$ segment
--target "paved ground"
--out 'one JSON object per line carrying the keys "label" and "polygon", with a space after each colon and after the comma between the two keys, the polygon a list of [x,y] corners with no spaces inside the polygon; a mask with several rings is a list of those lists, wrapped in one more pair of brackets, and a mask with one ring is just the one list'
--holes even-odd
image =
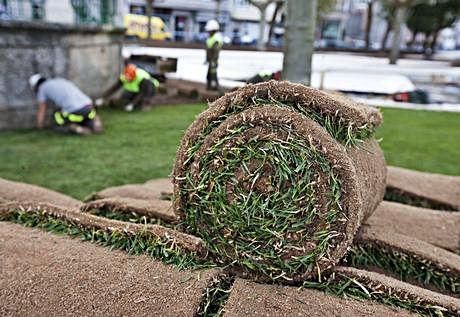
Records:
{"label": "paved ground", "polygon": [[[449,62],[401,59],[397,66],[388,64],[388,58],[371,57],[342,53],[315,53],[313,60],[312,86],[319,88],[322,82],[325,89],[351,91],[353,86],[358,87],[365,92],[382,93],[386,92],[391,93],[402,90],[413,90],[413,85],[410,80],[417,84],[424,84],[423,88],[427,89],[427,83],[434,86],[445,85],[449,83],[460,84],[460,68],[450,67]],[[219,73],[219,77],[223,86],[232,87],[243,86],[242,82],[237,80],[248,78],[261,71],[276,71],[282,69],[283,57],[282,52],[230,51],[223,50],[221,54]],[[132,53],[157,55],[178,58],[177,72],[171,75],[171,77],[204,83],[206,77],[207,67],[204,63],[205,59],[205,50],[193,49],[127,46],[123,49],[125,54]],[[420,107],[427,110],[450,111],[460,111],[460,101],[455,98],[458,94],[454,93],[454,101],[457,105],[432,104],[427,107],[414,105],[414,108]],[[390,107],[398,107],[400,103],[397,103],[380,98],[372,101]],[[411,105],[404,105],[403,108],[411,108]],[[452,102],[452,98],[448,98],[444,101]],[[443,90],[442,95],[447,95]]]}
{"label": "paved ground", "polygon": [[[399,60],[398,65],[389,65],[387,58],[372,57],[341,53],[315,53],[313,60],[313,71],[317,72],[334,70],[335,71],[348,71],[352,76],[367,73],[403,74],[417,82],[431,81],[460,83],[460,68],[450,67],[449,62],[406,59]],[[282,68],[283,53],[279,52],[233,51],[221,51],[220,69],[221,77],[232,80],[236,80],[250,76],[260,71],[276,71]],[[204,81],[206,75],[205,54],[204,50],[150,47],[132,47],[125,47],[125,51],[172,57],[180,57],[177,75],[183,79]]]}

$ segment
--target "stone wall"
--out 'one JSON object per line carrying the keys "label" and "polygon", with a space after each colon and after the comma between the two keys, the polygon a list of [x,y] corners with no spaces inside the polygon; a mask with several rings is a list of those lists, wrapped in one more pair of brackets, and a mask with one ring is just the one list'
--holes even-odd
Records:
{"label": "stone wall", "polygon": [[35,126],[36,99],[28,84],[28,78],[35,73],[41,73],[49,77],[64,77],[76,83],[82,91],[92,97],[96,97],[111,85],[118,77],[122,62],[121,53],[123,34],[123,29],[109,29],[98,27],[88,27],[32,22],[0,22],[0,130],[19,128],[29,128]]}

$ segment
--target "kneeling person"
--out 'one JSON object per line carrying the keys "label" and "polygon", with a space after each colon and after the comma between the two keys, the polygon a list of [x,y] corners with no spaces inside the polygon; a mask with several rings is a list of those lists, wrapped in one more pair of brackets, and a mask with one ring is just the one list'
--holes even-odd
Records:
{"label": "kneeling person", "polygon": [[127,64],[124,68],[123,72],[120,76],[118,81],[103,94],[103,97],[96,100],[96,105],[98,106],[104,104],[104,99],[109,97],[121,88],[123,88],[123,92],[121,97],[121,101],[124,105],[126,111],[132,111],[136,109],[141,109],[150,104],[151,98],[155,95],[157,87],[159,86],[159,82],[146,71],[133,64]]}
{"label": "kneeling person", "polygon": [[43,128],[47,106],[47,102],[51,101],[59,108],[54,114],[54,120],[60,131],[81,134],[85,134],[98,133],[102,132],[102,124],[93,106],[90,98],[86,95],[73,83],[63,78],[54,78],[48,79],[39,74],[35,74],[29,78],[29,84],[36,94],[38,102],[37,123],[37,128]]}

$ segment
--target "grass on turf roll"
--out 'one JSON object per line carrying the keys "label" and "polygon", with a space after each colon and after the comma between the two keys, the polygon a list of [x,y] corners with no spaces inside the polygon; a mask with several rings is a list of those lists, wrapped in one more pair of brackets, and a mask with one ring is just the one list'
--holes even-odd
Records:
{"label": "grass on turf roll", "polygon": [[186,132],[178,151],[173,172],[174,194],[174,210],[182,220],[186,231],[203,239],[210,256],[218,263],[232,268],[241,275],[259,280],[276,280],[290,283],[315,276],[332,267],[343,257],[363,219],[369,216],[383,197],[386,173],[384,158],[380,149],[372,136],[375,129],[382,121],[378,110],[298,84],[271,81],[267,83],[246,86],[217,100],[195,120]]}

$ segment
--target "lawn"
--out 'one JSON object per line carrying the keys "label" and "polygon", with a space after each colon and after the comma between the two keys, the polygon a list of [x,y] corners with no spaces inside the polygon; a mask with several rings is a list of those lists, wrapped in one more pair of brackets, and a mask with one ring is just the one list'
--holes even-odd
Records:
{"label": "lawn", "polygon": [[[158,107],[149,112],[137,113],[125,113],[117,111],[104,111],[102,115],[106,131],[103,135],[88,137],[80,137],[59,135],[52,132],[31,130],[0,133],[0,177],[36,184],[60,191],[77,198],[82,199],[92,192],[114,185],[143,182],[152,178],[167,177],[170,172],[178,145],[185,129],[206,105],[166,106]],[[389,164],[420,170],[460,176],[460,114],[404,110],[383,109],[385,121],[377,133]]]}

